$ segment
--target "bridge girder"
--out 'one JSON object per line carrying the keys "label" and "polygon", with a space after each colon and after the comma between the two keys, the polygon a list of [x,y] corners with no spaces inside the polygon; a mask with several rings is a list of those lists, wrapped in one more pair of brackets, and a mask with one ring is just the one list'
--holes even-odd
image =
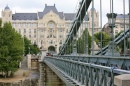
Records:
{"label": "bridge girder", "polygon": [[63,54],[64,50],[65,50],[66,44],[70,43],[73,38],[73,35],[76,35],[77,32],[85,16],[90,4],[92,0],[83,0],[80,2],[80,6],[77,13],[75,17],[75,21],[74,19],[69,35],[67,39],[66,37],[66,40],[64,44],[64,46],[62,46],[61,51],[60,49],[59,55]]}

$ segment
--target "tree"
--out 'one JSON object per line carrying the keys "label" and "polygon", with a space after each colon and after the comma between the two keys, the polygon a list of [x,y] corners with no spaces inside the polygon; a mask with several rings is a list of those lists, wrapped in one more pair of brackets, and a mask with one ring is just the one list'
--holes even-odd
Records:
{"label": "tree", "polygon": [[83,32],[82,36],[77,40],[77,53],[84,54],[82,53],[87,53],[87,49],[86,45],[88,44],[88,54],[90,54],[91,50],[91,44],[92,40],[90,35],[87,29],[86,28]]}
{"label": "tree", "polygon": [[2,19],[0,17],[0,28],[2,25]]}
{"label": "tree", "polygon": [[[125,38],[126,44],[126,46],[124,46],[124,40],[123,40],[117,45],[119,49],[121,49],[120,53],[122,53],[123,55],[124,51],[124,47],[129,48],[129,46],[128,37]],[[120,31],[116,36],[115,34],[115,38],[116,38],[124,31]]]}
{"label": "tree", "polygon": [[[24,37],[24,47],[25,47],[25,49],[24,52],[26,56],[27,54],[29,54],[29,51],[31,54],[37,54],[39,52],[39,49],[36,44],[31,44],[31,41],[25,37]],[[30,48],[30,49],[29,48]],[[30,51],[29,50],[30,50]]]}
{"label": "tree", "polygon": [[[109,41],[110,41],[110,37],[107,33],[103,32],[102,33],[102,47],[106,47],[104,46],[108,45]],[[101,32],[96,33],[94,35],[94,39],[97,45],[98,45],[99,42],[101,42]]]}
{"label": "tree", "polygon": [[[90,48],[91,48],[91,42],[92,42],[91,37],[88,31],[87,31],[87,29],[84,30],[82,36],[78,38],[78,40],[76,41],[77,53],[79,53],[79,54],[84,54],[84,53],[87,53],[87,47],[86,46],[88,44],[88,54],[90,54],[91,50]],[[67,45],[67,47],[65,48],[66,49],[65,52],[66,54],[71,54],[73,52],[73,45],[74,43],[73,43],[74,41],[72,41]],[[87,36],[89,36],[87,37]],[[88,38],[88,39],[87,39]]]}
{"label": "tree", "polygon": [[19,63],[22,59],[23,51],[23,44],[21,35],[14,30],[14,28],[12,28],[11,23],[5,23],[3,27],[0,28],[0,40],[1,38],[0,45],[0,71],[5,73],[5,77],[11,76],[7,74],[9,74],[9,72],[13,73],[18,69]]}

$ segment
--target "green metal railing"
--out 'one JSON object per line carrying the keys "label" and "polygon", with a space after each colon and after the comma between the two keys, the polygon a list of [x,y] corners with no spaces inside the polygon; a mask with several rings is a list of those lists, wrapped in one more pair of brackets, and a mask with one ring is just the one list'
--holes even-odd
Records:
{"label": "green metal railing", "polygon": [[[65,76],[61,76],[64,77],[70,78],[69,79],[70,83],[72,83],[72,85],[71,86],[75,85],[82,86],[114,86],[114,77],[115,75],[124,74],[130,74],[130,71],[124,70],[122,70],[116,67],[114,64],[110,66],[105,66],[105,63],[104,66],[100,64],[95,64],[95,62],[90,61],[90,63],[89,62],[81,61],[81,59],[80,58],[76,60],[76,59],[69,58],[67,55],[68,58],[64,58],[50,57],[46,57],[44,58],[44,62],[48,65],[54,66],[53,67]],[[103,60],[102,58],[98,57],[97,58],[93,57],[93,59]],[[115,59],[116,61],[116,58],[114,58],[110,60],[109,60],[110,58],[105,59],[111,61]],[[123,58],[117,61],[122,61],[122,62],[126,59],[128,58],[123,59]],[[88,59],[91,60],[90,59],[92,60],[89,56]],[[84,56],[82,59],[85,58]],[[101,61],[104,62],[106,61]],[[129,58],[128,60],[130,60]]]}

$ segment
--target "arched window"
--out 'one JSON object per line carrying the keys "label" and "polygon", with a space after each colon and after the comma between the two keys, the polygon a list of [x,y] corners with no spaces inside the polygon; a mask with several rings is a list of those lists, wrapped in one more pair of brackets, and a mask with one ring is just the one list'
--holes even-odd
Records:
{"label": "arched window", "polygon": [[54,26],[54,21],[53,23],[52,21],[48,23],[48,27],[53,28]]}

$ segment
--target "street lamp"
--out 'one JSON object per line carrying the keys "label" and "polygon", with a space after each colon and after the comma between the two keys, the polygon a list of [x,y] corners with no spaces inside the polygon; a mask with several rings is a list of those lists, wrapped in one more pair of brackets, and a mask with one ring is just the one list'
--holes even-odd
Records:
{"label": "street lamp", "polygon": [[28,48],[29,50],[29,55],[30,53],[30,47]]}
{"label": "street lamp", "polygon": [[76,36],[72,37],[74,38],[73,43],[73,55],[76,55],[77,54],[76,41]]}
{"label": "street lamp", "polygon": [[98,47],[101,48],[101,42],[98,42]]}
{"label": "street lamp", "polygon": [[86,50],[87,48],[86,53],[88,56],[88,44],[86,44]]}
{"label": "street lamp", "polygon": [[107,13],[108,21],[109,27],[113,28],[111,27],[115,26],[115,23],[117,14],[115,13],[109,13],[111,14]]}
{"label": "street lamp", "polygon": [[108,13],[107,15],[108,19],[108,23],[111,30],[110,31],[110,36],[111,40],[109,44],[108,53],[107,51],[105,55],[108,56],[120,56],[119,52],[116,50],[116,43],[112,40],[114,39],[113,30],[114,26],[115,28],[115,23],[117,14],[115,13]]}

